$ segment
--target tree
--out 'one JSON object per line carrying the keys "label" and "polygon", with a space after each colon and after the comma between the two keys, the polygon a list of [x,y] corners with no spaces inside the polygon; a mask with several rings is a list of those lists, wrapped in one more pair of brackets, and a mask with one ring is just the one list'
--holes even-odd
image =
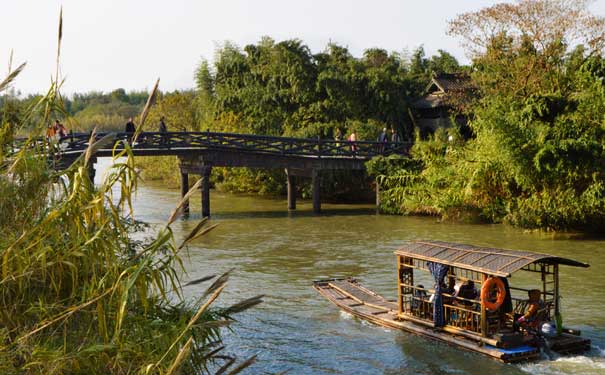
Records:
{"label": "tree", "polygon": [[476,12],[470,12],[459,15],[449,23],[448,33],[461,38],[470,56],[475,57],[485,54],[496,38],[500,38],[504,35],[510,39],[513,46],[518,47],[529,42],[537,51],[546,52],[554,46],[561,43],[567,46],[581,44],[585,45],[591,53],[598,53],[602,51],[605,45],[605,19],[591,14],[588,7],[594,0],[518,0],[515,4],[503,3],[482,9]]}
{"label": "tree", "polygon": [[425,75],[428,71],[428,61],[426,57],[424,47],[420,46],[413,52],[410,63],[410,73],[413,75],[420,76]]}
{"label": "tree", "polygon": [[214,94],[214,77],[210,69],[210,65],[206,59],[202,59],[196,70],[195,75],[196,88],[199,95],[208,96],[206,97],[212,98]]}
{"label": "tree", "polygon": [[389,58],[388,52],[386,50],[377,48],[372,48],[364,51],[364,55],[363,60],[366,65],[377,68],[381,66],[386,63]]}
{"label": "tree", "polygon": [[453,73],[460,72],[461,68],[456,58],[445,50],[439,49],[438,54],[431,57],[428,62],[428,70],[435,74],[444,73]]}
{"label": "tree", "polygon": [[210,65],[206,59],[202,59],[195,72],[196,89],[195,106],[200,123],[203,126],[211,121],[215,111],[214,104],[214,91],[215,79],[210,67]]}
{"label": "tree", "polygon": [[157,131],[157,125],[161,117],[165,117],[165,121],[168,127],[169,131],[180,131],[180,132],[200,130],[196,115],[195,100],[195,93],[191,91],[174,92],[165,94],[158,100],[155,106],[151,108],[147,122],[148,131]]}
{"label": "tree", "polygon": [[122,87],[111,92],[111,99],[115,101],[127,102],[128,101],[128,97],[124,89]]}

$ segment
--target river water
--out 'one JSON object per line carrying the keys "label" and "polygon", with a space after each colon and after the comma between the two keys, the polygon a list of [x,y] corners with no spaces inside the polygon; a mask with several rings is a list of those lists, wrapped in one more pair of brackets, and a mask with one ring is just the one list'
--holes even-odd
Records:
{"label": "river water", "polygon": [[[546,234],[528,233],[502,225],[472,225],[439,223],[433,218],[408,217],[377,215],[372,205],[323,205],[324,214],[312,215],[310,202],[299,202],[297,211],[288,213],[285,199],[272,199],[224,194],[213,190],[211,194],[212,222],[221,225],[193,243],[184,257],[187,273],[186,280],[235,269],[227,287],[218,302],[223,306],[259,294],[265,294],[264,303],[238,316],[233,332],[225,332],[229,350],[241,359],[257,354],[258,362],[245,372],[249,374],[269,374],[287,370],[291,374],[605,374],[605,241],[586,239],[561,239]],[[566,326],[578,328],[593,341],[593,349],[585,355],[520,365],[508,365],[440,343],[399,331],[374,326],[347,315],[314,291],[311,281],[322,278],[351,276],[361,280],[364,285],[388,298],[396,298],[396,266],[393,252],[404,240],[431,239],[490,246],[539,251],[572,258],[590,263],[591,267],[586,269],[561,266],[561,286],[563,317]],[[179,197],[179,192],[153,183],[142,183],[134,202],[136,218],[154,224],[164,224]],[[191,202],[191,217],[174,222],[173,228],[177,241],[189,232],[200,219],[200,199],[198,194]],[[195,297],[204,289],[204,285],[186,288],[187,296]]]}

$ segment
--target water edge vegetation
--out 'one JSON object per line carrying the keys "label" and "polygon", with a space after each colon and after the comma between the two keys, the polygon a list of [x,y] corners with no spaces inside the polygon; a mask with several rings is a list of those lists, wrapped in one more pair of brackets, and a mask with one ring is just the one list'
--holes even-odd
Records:
{"label": "water edge vegetation", "polygon": [[[4,374],[40,373],[49,374],[90,373],[137,374],[195,374],[213,372],[236,374],[255,361],[255,355],[241,362],[228,354],[221,339],[221,330],[232,325],[235,315],[261,302],[261,296],[253,297],[226,308],[215,307],[214,303],[226,286],[229,272],[219,276],[211,275],[183,284],[183,267],[180,256],[190,242],[212,229],[203,219],[179,245],[172,234],[171,225],[180,215],[183,201],[175,209],[167,223],[149,238],[138,240],[133,237],[141,225],[135,219],[131,202],[139,177],[127,142],[124,151],[116,152],[109,172],[96,187],[87,171],[96,147],[114,141],[109,137],[90,145],[86,153],[64,171],[53,170],[48,163],[57,151],[51,141],[41,142],[46,126],[54,116],[68,116],[60,92],[61,83],[57,72],[47,93],[33,101],[20,115],[18,121],[3,112],[0,134],[0,215],[0,248],[2,276],[0,280],[0,372]],[[215,280],[194,302],[183,298],[183,287]],[[0,82],[0,92],[7,90],[26,65],[22,64]],[[157,83],[142,112],[137,133],[141,132],[157,90]],[[28,139],[15,150],[13,139],[27,127]],[[60,16],[57,61],[58,65],[62,28]]]}

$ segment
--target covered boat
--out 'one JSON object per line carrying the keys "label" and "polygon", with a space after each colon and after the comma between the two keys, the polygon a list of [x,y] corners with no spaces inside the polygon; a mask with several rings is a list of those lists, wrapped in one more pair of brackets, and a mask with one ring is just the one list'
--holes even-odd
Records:
{"label": "covered boat", "polygon": [[[562,354],[583,352],[590,349],[590,340],[581,337],[579,331],[563,327],[561,315],[559,287],[559,265],[588,268],[588,264],[565,258],[533,252],[501,249],[434,241],[412,241],[394,252],[397,257],[398,295],[396,300],[389,300],[360,285],[356,279],[332,279],[314,281],[314,288],[329,300],[348,313],[381,326],[399,329],[438,340],[506,362],[516,362],[539,358],[541,350]],[[526,274],[521,280],[532,287],[512,286],[510,282],[513,272]],[[428,288],[417,280],[429,281],[435,286]]]}

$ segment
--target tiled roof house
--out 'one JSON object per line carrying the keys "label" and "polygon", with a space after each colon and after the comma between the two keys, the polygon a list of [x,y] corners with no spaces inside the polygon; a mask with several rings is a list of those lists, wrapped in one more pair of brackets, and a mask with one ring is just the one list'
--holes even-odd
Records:
{"label": "tiled roof house", "polygon": [[412,104],[412,110],[415,125],[419,128],[422,135],[433,133],[440,127],[447,127],[451,126],[451,115],[456,114],[455,122],[466,125],[466,118],[458,114],[454,110],[456,106],[455,100],[463,97],[469,94],[472,89],[469,76],[462,73],[441,73],[433,77],[425,90],[426,94]]}

